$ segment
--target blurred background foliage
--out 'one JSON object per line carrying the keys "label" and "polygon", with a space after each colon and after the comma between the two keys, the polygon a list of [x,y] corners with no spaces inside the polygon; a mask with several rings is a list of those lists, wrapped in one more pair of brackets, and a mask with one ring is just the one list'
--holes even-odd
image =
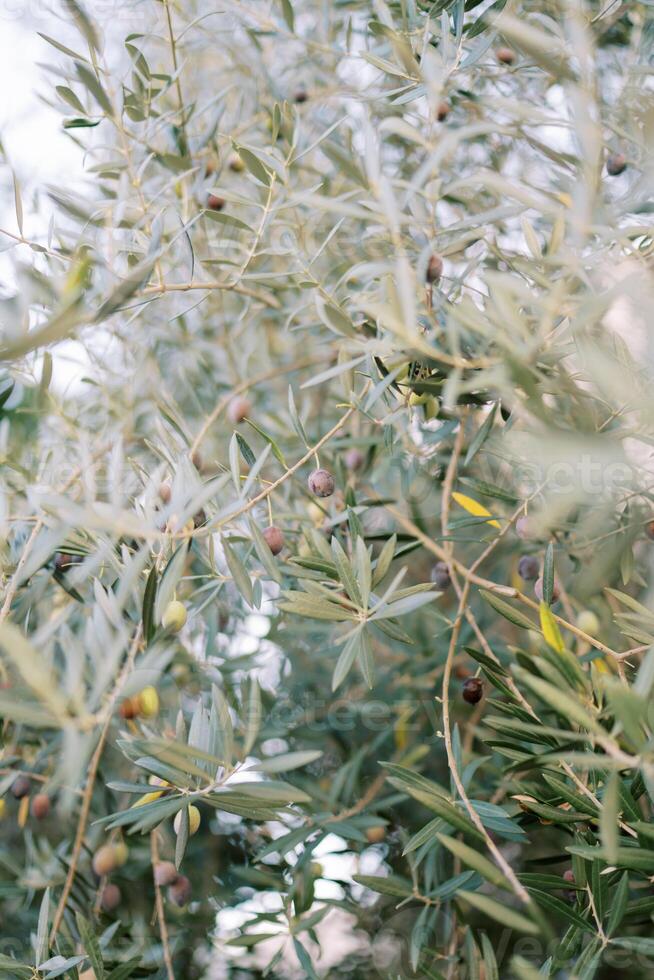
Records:
{"label": "blurred background foliage", "polygon": [[[651,572],[654,534],[652,350],[653,4],[596,2],[230,0],[213,11],[191,0],[143,3],[135,31],[127,7],[67,2],[60,7],[61,37],[44,33],[44,99],[79,152],[86,179],[26,188],[6,152],[1,180],[16,206],[2,243],[0,422],[3,599],[0,611],[0,873],[1,975],[11,977],[279,977],[581,978],[653,975],[654,746]],[[69,367],[70,344],[84,351],[83,369]]]}

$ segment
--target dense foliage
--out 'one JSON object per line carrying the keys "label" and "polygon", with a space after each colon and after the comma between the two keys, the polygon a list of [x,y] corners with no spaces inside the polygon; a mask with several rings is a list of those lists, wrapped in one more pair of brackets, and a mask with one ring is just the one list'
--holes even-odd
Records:
{"label": "dense foliage", "polygon": [[[16,199],[16,221],[0,237],[14,262],[0,304],[3,604],[0,613],[0,934],[0,974],[9,977],[270,977],[572,978],[652,976],[654,895],[654,664],[650,574],[654,547],[652,350],[646,322],[654,297],[651,226],[654,131],[651,2],[420,0],[230,0],[213,11],[198,0],[142,4],[143,29],[114,42],[122,16],[67,0],[65,41],[46,36],[48,99],[85,162],[86,184],[33,188],[5,166],[3,185]],[[84,347],[87,367],[73,376],[60,370],[71,340]]]}

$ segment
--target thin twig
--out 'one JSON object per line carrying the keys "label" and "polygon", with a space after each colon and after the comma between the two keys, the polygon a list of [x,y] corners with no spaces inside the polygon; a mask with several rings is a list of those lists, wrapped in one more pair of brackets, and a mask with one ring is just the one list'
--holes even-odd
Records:
{"label": "thin twig", "polygon": [[[450,639],[443,675],[442,688],[442,712],[444,741],[451,775],[459,796],[468,813],[471,820],[480,833],[496,863],[503,873],[513,891],[520,901],[527,905],[531,902],[530,896],[497,846],[488,833],[482,820],[469,799],[460,775],[452,742],[450,715],[449,688],[452,667],[471,583],[468,577],[460,593],[458,609]],[[447,475],[449,479],[444,488],[442,507],[442,526],[446,529],[449,510],[449,497],[463,440],[461,425],[454,447]],[[489,552],[490,545],[476,562],[480,563]],[[452,570],[451,555],[448,555],[448,563]]]}
{"label": "thin twig", "polygon": [[184,153],[189,154],[188,138],[186,131],[185,108],[185,104],[182,92],[177,56],[177,52],[169,0],[164,0],[169,38],[174,71],[180,121],[180,128],[182,132],[184,140]]}
{"label": "thin twig", "polygon": [[50,943],[53,944],[61,924],[69,896],[74,880],[87,826],[98,769],[112,720],[114,706],[131,671],[142,636],[142,624],[139,624],[128,652],[126,660],[105,708],[105,717],[96,747],[89,764],[87,781],[83,796],[72,853],[67,875],[54,918],[50,936]]}
{"label": "thin twig", "polygon": [[137,295],[144,296],[180,291],[184,292],[196,290],[210,291],[219,290],[232,291],[258,300],[275,309],[279,309],[281,304],[274,296],[254,288],[235,283],[222,282],[213,280],[206,282],[172,283],[170,284],[164,283],[157,285],[150,285],[141,290]]}
{"label": "thin twig", "polygon": [[159,861],[159,854],[158,845],[157,830],[156,828],[150,832],[150,843],[151,861],[155,894],[155,903],[163,953],[163,957],[167,975],[169,980],[175,980],[173,965],[170,948],[169,939],[161,890],[156,877],[156,868]]}

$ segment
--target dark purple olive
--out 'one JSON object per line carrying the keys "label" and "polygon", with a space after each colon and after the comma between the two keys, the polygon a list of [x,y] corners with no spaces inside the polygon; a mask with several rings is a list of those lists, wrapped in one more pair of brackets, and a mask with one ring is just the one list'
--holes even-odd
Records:
{"label": "dark purple olive", "polygon": [[470,704],[477,704],[481,699],[483,695],[483,683],[481,679],[476,677],[469,677],[464,682],[462,688],[462,694],[464,701]]}
{"label": "dark purple olive", "polygon": [[518,569],[518,573],[521,578],[526,581],[533,581],[539,577],[540,563],[537,557],[532,555],[524,555],[519,559]]}
{"label": "dark purple olive", "polygon": [[451,584],[451,578],[449,568],[446,562],[440,561],[433,566],[431,573],[431,581],[441,590],[447,589]]}
{"label": "dark purple olive", "polygon": [[54,563],[56,571],[62,573],[67,571],[70,567],[83,561],[83,556],[79,555],[62,552],[57,552],[55,555]]}
{"label": "dark purple olive", "polygon": [[616,176],[622,174],[626,168],[627,162],[625,155],[622,153],[614,153],[607,158],[606,165],[607,174],[611,176]]}
{"label": "dark purple olive", "polygon": [[441,278],[444,266],[442,257],[434,253],[430,258],[427,265],[426,278],[427,282],[431,284],[437,283]]}
{"label": "dark purple olive", "polygon": [[185,875],[178,875],[177,879],[167,889],[168,898],[171,902],[179,907],[187,905],[191,897],[192,891],[191,881]]}
{"label": "dark purple olive", "polygon": [[26,776],[22,775],[18,775],[13,782],[10,790],[15,799],[21,799],[29,794],[31,786],[31,780]]}

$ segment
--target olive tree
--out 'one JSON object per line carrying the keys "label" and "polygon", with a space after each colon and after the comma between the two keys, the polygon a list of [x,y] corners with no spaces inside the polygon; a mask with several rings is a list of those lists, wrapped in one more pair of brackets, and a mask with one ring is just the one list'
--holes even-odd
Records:
{"label": "olive tree", "polygon": [[[652,2],[453,0],[230,0],[211,10],[197,0],[149,0],[140,7],[142,29],[127,27],[126,8],[66,0],[62,37],[43,35],[47,100],[84,161],[85,182],[33,188],[6,164],[2,181],[15,192],[15,222],[0,232],[16,276],[1,298],[2,600],[0,615],[1,974],[10,977],[507,977],[651,977],[654,852],[653,641],[651,596],[654,405],[647,313],[652,307]],[[57,365],[72,340],[85,351],[86,369],[64,382]]]}

